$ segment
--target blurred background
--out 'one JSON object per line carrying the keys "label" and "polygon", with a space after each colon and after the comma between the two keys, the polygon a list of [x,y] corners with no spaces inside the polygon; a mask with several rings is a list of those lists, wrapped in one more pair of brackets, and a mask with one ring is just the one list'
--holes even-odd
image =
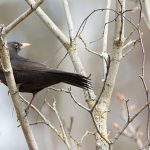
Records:
{"label": "blurred background", "polygon": [[[33,60],[36,61],[47,64],[51,68],[56,68],[59,63],[66,54],[66,51],[62,45],[44,24],[34,13],[22,22],[6,36],[8,41],[28,42],[32,45],[27,49],[20,51],[20,55]],[[142,61],[142,52],[138,44],[131,53],[122,60],[118,74],[115,87],[111,101],[108,124],[108,129],[110,132],[110,137],[113,137],[117,130],[113,127],[113,123],[117,122],[122,128],[125,123],[121,118],[121,108],[120,103],[117,99],[117,93],[121,93],[125,95],[126,98],[130,99],[129,105],[136,105],[137,109],[146,102],[146,98],[142,83],[139,77],[141,73]],[[45,106],[43,104],[45,97],[52,105],[54,97],[57,102],[57,108],[66,125],[69,126],[71,117],[73,117],[72,136],[79,140],[87,130],[94,131],[93,124],[89,114],[77,106],[67,93],[60,93],[50,90],[45,89],[38,94],[33,104],[39,108],[52,123],[54,125],[58,128],[59,126],[58,121],[54,113]],[[17,120],[12,102],[8,93],[8,88],[1,83],[0,86],[0,116],[1,120],[0,127],[0,150],[24,150],[28,149],[27,145]],[[87,73],[91,75],[93,85],[96,95],[99,95],[102,86],[103,68],[102,60],[97,56],[85,51],[83,43],[79,40],[77,40],[77,44],[78,52]],[[99,11],[90,18],[82,34],[83,37],[88,47],[97,52],[101,52],[102,48],[102,39],[100,39],[104,30],[104,19],[105,11]],[[78,31],[78,29],[83,20],[94,10],[100,8],[106,8],[106,0],[70,0],[69,2],[75,30]],[[50,149],[57,150],[65,150],[66,147],[62,141],[46,126],[42,124],[37,125],[33,125],[32,128],[40,150],[46,150]],[[29,7],[24,1],[16,0],[0,0],[0,23],[6,26],[10,23]],[[66,19],[62,0],[45,0],[41,7],[62,31],[68,36],[67,20]],[[143,37],[146,54],[145,78],[148,88],[150,88],[150,83],[149,78],[150,70],[149,63],[150,65],[149,41],[150,33],[143,20],[141,29],[143,33]],[[127,137],[121,136],[114,146],[115,150],[126,150],[126,149],[133,150],[139,149],[136,143]],[[140,129],[143,133],[143,138],[145,137],[146,121],[147,111],[143,111],[133,123],[133,125],[140,125]],[[76,72],[68,55],[65,60],[59,65],[58,69],[72,72]],[[85,140],[81,149],[95,150],[95,143],[94,139],[90,134]],[[86,101],[85,103],[82,89],[72,87],[72,90],[77,100],[81,103],[86,106]],[[114,31],[114,23],[109,25],[108,50],[112,50],[112,43]],[[139,12],[137,11],[127,14],[127,17],[136,24],[138,23]],[[32,123],[36,122],[37,114],[30,109],[29,118],[30,122]],[[126,23],[125,30],[125,35],[128,36],[133,31],[133,27],[128,23]],[[131,1],[127,1],[127,9],[131,9],[138,5]],[[64,84],[59,84],[54,86],[56,88],[68,88],[71,86]],[[29,100],[31,99],[32,95],[23,93],[24,97]],[[138,39],[136,31],[133,35],[131,39]],[[114,0],[112,7],[113,9],[115,6],[115,2]],[[112,12],[110,19],[115,16]]]}

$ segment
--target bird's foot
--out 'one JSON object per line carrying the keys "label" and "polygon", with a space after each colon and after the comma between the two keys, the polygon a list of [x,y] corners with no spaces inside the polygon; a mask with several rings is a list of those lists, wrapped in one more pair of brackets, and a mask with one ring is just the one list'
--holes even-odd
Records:
{"label": "bird's foot", "polygon": [[9,96],[10,92],[8,89],[8,94]]}

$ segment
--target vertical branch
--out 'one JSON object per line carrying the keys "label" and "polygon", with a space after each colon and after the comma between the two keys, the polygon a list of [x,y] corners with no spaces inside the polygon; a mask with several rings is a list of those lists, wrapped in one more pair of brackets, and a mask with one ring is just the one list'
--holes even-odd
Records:
{"label": "vertical branch", "polygon": [[149,25],[150,23],[150,8],[149,10],[150,6],[150,1],[149,0],[145,0],[145,8],[148,20],[147,18],[148,22]]}
{"label": "vertical branch", "polygon": [[[64,0],[63,3],[64,1],[64,6],[66,14],[69,31],[70,41],[70,47],[68,48],[67,49],[71,59],[76,71],[81,74],[85,76],[86,76],[86,73],[81,61],[78,55],[78,53],[76,49],[75,33],[73,25],[73,23],[69,7],[68,0]],[[88,99],[94,99],[92,100],[96,99],[96,97],[93,91],[94,90],[87,90],[89,91],[85,91],[85,98]],[[90,107],[90,103],[88,103],[89,105]]]}
{"label": "vertical branch", "polygon": [[[68,24],[69,32],[71,40],[71,44],[70,42],[71,47],[68,49],[67,49],[72,61],[77,72],[86,76],[86,73],[80,59],[78,55],[78,53],[76,49],[76,42],[74,36],[73,38],[74,34],[73,24],[72,20],[71,15],[69,8],[68,1],[66,0],[64,0],[64,5],[66,13],[67,20]],[[99,130],[98,125],[100,121],[99,119],[93,119],[97,117],[95,116],[91,113],[93,121],[94,121],[94,125],[96,125],[96,129],[98,129],[96,134],[95,134],[97,147],[97,150],[100,149],[100,144],[99,139],[103,139],[104,141],[106,140],[101,134],[98,130]],[[92,102],[96,102],[96,97],[93,91],[91,90],[87,90],[89,91],[85,91],[85,97],[90,108],[93,104],[94,103],[91,103],[91,99],[92,101]],[[105,147],[104,148],[105,150]]]}
{"label": "vertical branch", "polygon": [[[125,8],[125,0],[119,0],[121,1],[117,1],[116,5],[117,5],[116,11],[119,12],[120,12],[120,14],[116,19],[115,26],[115,30],[114,39],[113,48],[110,55],[111,55],[111,58],[108,71],[107,74],[107,76],[103,90],[100,97],[100,103],[97,104],[96,108],[96,112],[99,110],[99,114],[95,113],[96,118],[99,118],[99,124],[96,125],[98,126],[100,131],[105,138],[108,139],[107,126],[107,115],[109,108],[109,107],[111,100],[112,93],[114,88],[115,82],[119,67],[122,56],[122,46],[124,38],[124,25],[123,12]],[[104,149],[107,150],[109,149],[109,145],[102,139],[100,139],[100,149]]]}
{"label": "vertical branch", "polygon": [[145,6],[146,16],[143,12],[142,15],[142,16],[149,30],[150,30],[150,10],[149,9],[150,5],[150,1],[148,0],[143,1],[145,2]]}
{"label": "vertical branch", "polygon": [[[75,34],[74,30],[73,23],[69,7],[68,2],[68,0],[64,0],[64,6],[66,14],[68,25],[69,30],[70,42],[70,46],[72,46],[68,48],[70,49],[67,49],[71,59],[75,68],[77,72],[81,74],[86,76],[86,73],[81,61],[78,55],[78,53],[76,47],[76,38],[73,37],[75,36],[74,32]],[[91,101],[91,98],[95,103],[96,98],[95,94],[93,90],[89,90],[84,92],[85,96],[85,100],[86,99],[89,106],[90,107],[93,105],[90,103]],[[99,141],[97,137],[98,134],[99,136],[98,132],[96,136],[96,141],[97,145],[99,145]],[[93,121],[95,121],[94,119]]]}
{"label": "vertical branch", "polygon": [[25,118],[25,113],[22,107],[22,102],[21,102],[19,97],[19,93],[17,89],[13,74],[13,72],[10,61],[9,53],[7,47],[5,36],[5,29],[3,25],[1,25],[0,30],[0,41],[1,59],[1,66],[3,70],[6,80],[7,84],[9,88],[9,91],[11,95],[12,99],[17,115],[17,117],[19,121],[23,131],[25,137],[29,148],[31,150],[38,150],[38,147],[35,140],[32,132],[30,128],[29,123],[26,117]]}
{"label": "vertical branch", "polygon": [[113,45],[117,47],[120,46],[119,44],[123,45],[122,44],[122,43],[124,39],[124,23],[123,14],[125,13],[123,13],[125,10],[125,1],[123,0],[117,0],[118,2],[116,4],[116,11],[119,12],[120,12],[120,17],[118,17],[116,22],[115,23],[114,39],[114,41],[116,41]]}
{"label": "vertical branch", "polygon": [[69,7],[68,2],[68,0],[64,0],[63,3],[64,1],[64,6],[66,14],[68,26],[70,39],[71,40],[70,42],[70,46],[72,47],[67,48],[68,51],[72,61],[77,72],[81,74],[86,75],[85,71],[84,70],[83,66],[79,58],[78,54],[76,50],[76,42],[74,38],[74,30],[73,23]]}
{"label": "vertical branch", "polygon": [[108,25],[110,24],[106,24],[107,23],[109,22],[110,10],[111,4],[111,0],[107,0],[107,4],[106,9],[109,9],[106,11],[105,18],[105,28],[104,32],[103,43],[103,51],[102,49],[103,58],[104,72],[103,82],[105,80],[107,72],[107,63],[106,62],[108,58],[107,49],[108,35]]}
{"label": "vertical branch", "polygon": [[[140,29],[141,25],[141,21],[142,13],[143,9],[141,0],[139,0],[140,13],[139,18],[139,27],[138,31],[140,42],[140,44],[142,52],[143,59],[142,60],[142,72],[140,76],[141,79],[143,84],[146,96],[147,103],[149,100],[149,91],[146,84],[145,79],[145,60],[146,62],[145,50],[143,42],[142,34]],[[150,107],[148,104],[148,111],[147,124],[146,128],[148,143],[150,143]],[[145,3],[149,5],[150,3],[147,2]]]}
{"label": "vertical branch", "polygon": [[73,41],[75,34],[73,24],[71,15],[69,7],[68,0],[63,0],[65,10],[67,19],[68,26],[69,30],[69,34],[71,42],[73,42]]}

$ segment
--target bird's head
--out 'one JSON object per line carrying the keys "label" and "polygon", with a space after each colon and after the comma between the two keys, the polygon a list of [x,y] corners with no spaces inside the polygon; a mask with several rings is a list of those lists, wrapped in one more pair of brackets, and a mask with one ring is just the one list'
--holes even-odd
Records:
{"label": "bird's head", "polygon": [[13,54],[18,54],[21,49],[27,47],[31,45],[29,43],[25,43],[13,42],[9,42],[7,43],[10,53]]}

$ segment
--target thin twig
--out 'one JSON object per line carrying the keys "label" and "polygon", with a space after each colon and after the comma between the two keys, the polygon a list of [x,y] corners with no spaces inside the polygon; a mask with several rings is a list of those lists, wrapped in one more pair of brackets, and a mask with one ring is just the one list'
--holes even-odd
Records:
{"label": "thin twig", "polygon": [[[137,29],[133,28],[133,32],[132,30],[126,38],[125,37],[124,43],[126,43],[130,42],[131,38],[131,37],[136,30]],[[124,18],[126,19],[125,15]]]}
{"label": "thin twig", "polygon": [[129,106],[128,105],[129,99],[125,100],[125,101],[127,113],[127,121],[129,122],[130,121],[130,117]]}
{"label": "thin twig", "polygon": [[[32,103],[30,107],[41,117],[41,118],[45,123],[43,124],[46,124],[49,128],[50,126],[50,130],[51,128],[53,132],[54,131],[59,138],[65,143],[64,136],[63,138],[63,133],[56,129],[51,123],[47,118],[46,120],[46,117],[40,112],[42,111],[39,111]],[[24,102],[28,105],[29,103],[23,96],[19,95],[20,97],[23,101]]]}
{"label": "thin twig", "polygon": [[132,48],[128,49],[125,53],[122,54],[122,58],[126,57],[126,56],[134,50],[134,48]]}
{"label": "thin twig", "polygon": [[123,16],[124,13],[132,11],[133,10],[128,10],[122,11],[122,13],[119,12],[113,9],[109,9],[103,8],[105,9],[97,9],[92,11],[83,21],[79,27],[79,28],[76,34],[75,38],[79,36],[83,31],[87,22],[87,21],[91,15],[92,15],[96,12],[101,11],[110,11],[114,12],[117,16],[112,20],[106,23],[105,24],[104,29],[105,31],[105,26],[110,23],[116,20],[117,20],[117,19],[121,13]]}
{"label": "thin twig", "polygon": [[60,61],[57,65],[56,68],[58,69],[61,63],[64,61],[68,54],[68,51],[65,55]]}
{"label": "thin twig", "polygon": [[146,107],[147,109],[148,105],[149,107],[150,101],[149,101],[138,110],[140,111],[137,111],[137,113],[131,117],[130,116],[130,120],[127,122],[126,123],[119,133],[117,134],[112,142],[113,143],[115,143],[122,134],[124,131],[128,126],[131,122],[133,122],[134,119],[144,110],[145,110]]}
{"label": "thin twig", "polygon": [[[141,26],[142,11],[143,9],[141,0],[139,0],[140,10],[139,8],[140,13],[139,18],[139,30],[138,30],[140,41],[141,48],[143,57],[142,64],[142,75],[140,75],[140,77],[142,80],[144,86],[146,97],[147,103],[149,100],[149,89],[148,91],[146,83],[144,79],[145,75],[145,62],[146,58],[145,54],[145,50],[143,42],[143,40],[140,28]],[[146,128],[147,138],[149,142],[150,140],[150,107],[149,104],[147,108],[148,108],[147,126]]]}
{"label": "thin twig", "polygon": [[[130,130],[125,129],[122,134],[123,135],[128,137],[134,140],[138,145],[141,150],[143,148],[143,144],[141,139],[139,135],[140,134],[139,130],[139,126],[135,127],[131,124],[133,123],[131,123],[128,125],[128,129]],[[118,97],[121,103],[121,107],[122,117],[125,122],[129,122],[130,120],[130,114],[129,110],[130,110],[128,106],[129,99],[126,99],[124,95],[123,94],[119,94]],[[121,130],[118,124],[114,124],[114,126],[118,131],[119,134]],[[132,112],[134,110],[133,108]],[[125,106],[124,104],[125,101]],[[145,150],[144,148],[143,150]]]}
{"label": "thin twig", "polygon": [[45,123],[47,122],[41,121],[37,121],[29,124],[31,125],[29,126],[34,125],[42,124],[49,125]]}
{"label": "thin twig", "polygon": [[100,57],[101,59],[103,57],[102,54],[99,53],[92,50],[88,48],[86,43],[81,36],[82,35],[79,35],[79,39],[83,42],[85,49],[89,52]]}
{"label": "thin twig", "polygon": [[68,140],[68,137],[64,128],[62,121],[58,112],[56,108],[56,102],[54,99],[53,106],[50,105],[47,101],[46,99],[45,102],[49,108],[53,110],[55,113],[58,119],[62,133],[63,133],[63,138],[67,146],[68,150],[71,150],[71,147]]}
{"label": "thin twig", "polygon": [[71,91],[71,89],[67,90],[63,89],[58,89],[51,87],[48,88],[51,89],[55,91],[61,92],[65,92],[70,94],[71,98],[73,99],[76,104],[85,110],[89,112],[90,112],[91,116],[97,130],[97,131],[101,137],[103,140],[104,138],[104,142],[105,140],[109,145],[110,143],[100,132],[96,124],[96,122],[93,115],[93,110],[87,108],[78,102],[77,101],[73,95]]}
{"label": "thin twig", "polygon": [[86,135],[95,135],[97,133],[95,132],[86,131],[82,137],[80,141],[80,145],[82,145],[83,141],[85,138],[86,137],[88,136]]}
{"label": "thin twig", "polygon": [[47,88],[58,92],[63,92],[68,93],[76,104],[80,107],[89,112],[91,110],[89,108],[85,107],[85,106],[78,102],[72,93],[71,88],[67,90],[63,89],[57,89],[53,87],[51,87]]}
{"label": "thin twig", "polygon": [[[142,69],[142,75],[140,75],[140,77],[143,81],[144,77],[144,74],[145,70],[144,72],[145,68],[144,70],[145,66],[144,68],[145,64],[145,52],[143,43],[142,34],[140,28],[140,24],[141,18],[142,14],[141,16],[142,10],[141,12],[142,8],[142,5],[140,0],[139,0],[140,6],[141,7],[140,12],[139,22],[138,26],[137,26],[127,18],[125,17],[124,17],[126,20],[127,21],[137,30],[139,37],[140,44],[143,56],[141,71]],[[150,114],[150,109],[148,105],[148,113],[147,126],[146,131],[147,129],[147,137],[149,142],[150,137],[149,133],[150,135],[150,124],[149,126],[150,122],[150,116],[149,118]],[[146,97],[147,102],[149,99],[148,96],[149,98],[149,93],[147,96],[147,91],[149,90],[145,90],[146,95],[147,99]],[[144,84],[144,89],[146,87],[146,83],[142,81],[145,85]]]}
{"label": "thin twig", "polygon": [[123,50],[124,50],[130,47],[130,46],[134,46],[139,40],[132,40],[127,43],[127,44],[123,46]]}

